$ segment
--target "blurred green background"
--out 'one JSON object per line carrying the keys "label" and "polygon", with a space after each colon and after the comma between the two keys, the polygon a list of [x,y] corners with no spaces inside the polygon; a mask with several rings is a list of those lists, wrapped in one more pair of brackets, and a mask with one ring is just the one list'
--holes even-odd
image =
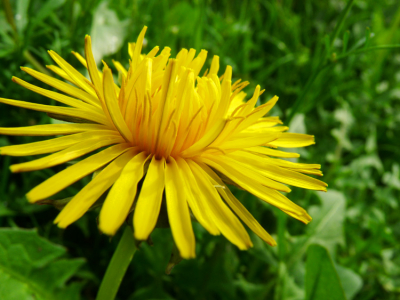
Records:
{"label": "blurred green background", "polygon": [[[317,193],[294,188],[289,198],[309,211],[314,220],[307,226],[286,216],[247,193],[235,189],[235,194],[277,240],[279,245],[273,249],[250,232],[255,247],[246,252],[241,251],[221,237],[210,236],[201,226],[194,224],[197,243],[197,259],[178,264],[168,276],[164,273],[173,247],[169,229],[157,229],[152,235],[154,246],[143,244],[135,256],[122,283],[117,299],[291,299],[400,299],[400,220],[398,211],[400,190],[400,48],[365,51],[370,47],[400,44],[400,6],[398,0],[355,0],[339,31],[337,26],[348,1],[340,0],[263,1],[201,0],[194,1],[130,0],[103,1],[99,0],[3,0],[0,16],[0,97],[48,104],[52,102],[13,83],[11,77],[16,76],[41,87],[46,86],[22,72],[19,67],[26,66],[38,69],[53,63],[45,51],[51,48],[81,71],[86,72],[72,54],[72,49],[83,54],[84,34],[91,34],[97,60],[104,59],[110,66],[113,59],[128,63],[127,43],[134,41],[144,25],[149,26],[144,53],[156,45],[171,47],[174,56],[181,47],[209,50],[208,64],[213,55],[220,55],[222,67],[232,65],[234,77],[250,81],[249,94],[257,83],[267,90],[260,100],[265,101],[275,94],[281,98],[271,115],[279,115],[286,124],[289,118],[291,131],[316,135],[316,145],[299,150],[301,163],[321,163],[325,181],[329,184],[329,193]],[[99,233],[96,225],[97,211],[92,211],[64,231],[52,224],[58,212],[54,207],[28,204],[24,195],[32,188],[66,166],[28,173],[10,174],[9,164],[32,160],[28,157],[17,158],[0,157],[0,240],[0,299],[94,299],[103,275],[121,234],[111,239]],[[25,126],[52,122],[47,115],[0,104],[0,127]],[[36,141],[40,138],[0,136],[0,146]],[[89,179],[85,179],[65,190],[64,197],[75,194]],[[292,118],[291,109],[296,103],[300,104]],[[17,229],[36,228],[37,232]]]}

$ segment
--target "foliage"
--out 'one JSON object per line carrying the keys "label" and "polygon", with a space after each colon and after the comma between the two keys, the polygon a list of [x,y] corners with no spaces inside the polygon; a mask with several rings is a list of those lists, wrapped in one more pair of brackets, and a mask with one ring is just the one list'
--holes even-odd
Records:
{"label": "foliage", "polygon": [[332,261],[329,256],[327,250],[320,246],[315,245],[311,245],[308,251],[307,262],[306,285],[306,300],[321,299],[344,300],[345,298],[344,292]]}
{"label": "foliage", "polygon": [[0,229],[0,279],[1,283],[0,296],[3,299],[44,299],[79,299],[82,283],[72,283],[65,287],[65,284],[77,271],[84,263],[84,259],[65,259],[60,257],[66,254],[65,248],[53,244],[37,235],[37,232],[29,230],[5,228]]}
{"label": "foliage", "polygon": [[[398,299],[400,291],[400,266],[399,255],[400,223],[397,212],[400,193],[400,138],[400,71],[400,54],[398,48],[375,50],[381,45],[399,45],[400,5],[396,0],[374,1],[370,0],[354,1],[339,31],[337,25],[346,7],[346,0],[318,1],[274,1],[260,0],[226,1],[196,0],[190,1],[166,0],[106,1],[100,0],[2,0],[10,4],[12,19],[6,9],[0,10],[0,97],[50,104],[49,100],[11,83],[10,76],[16,76],[40,86],[45,86],[20,71],[19,66],[28,66],[49,72],[44,66],[52,63],[45,50],[52,49],[83,71],[71,50],[83,53],[84,34],[91,34],[97,50],[97,61],[103,59],[111,66],[111,59],[128,62],[127,43],[134,40],[143,25],[149,25],[144,52],[156,45],[172,47],[174,56],[180,47],[209,50],[209,61],[213,54],[220,55],[222,67],[232,64],[234,76],[251,82],[249,90],[259,83],[266,91],[259,101],[264,101],[275,94],[280,97],[278,108],[271,113],[290,123],[291,131],[315,134],[317,144],[302,150],[299,162],[321,162],[325,180],[330,186],[327,194],[294,189],[289,198],[307,209],[314,220],[307,226],[289,218],[246,193],[235,189],[236,195],[261,223],[278,241],[278,247],[271,248],[252,234],[254,247],[247,252],[240,251],[220,237],[212,237],[196,224],[197,260],[183,261],[172,270],[171,275],[164,274],[173,248],[170,230],[159,228],[152,235],[154,247],[144,243],[139,248],[123,281],[118,295],[119,299],[324,299],[321,293],[328,280],[331,299]],[[64,231],[51,224],[58,212],[52,207],[28,204],[24,196],[30,189],[66,166],[30,173],[10,174],[9,165],[32,159],[0,157],[0,226],[13,228],[0,231],[0,274],[4,274],[4,251],[13,253],[13,263],[26,262],[11,268],[25,275],[12,283],[17,285],[38,280],[27,273],[28,267],[39,272],[56,272],[46,283],[54,287],[54,293],[72,289],[86,299],[94,299],[101,279],[122,233],[111,239],[99,234],[96,225],[97,211],[91,212]],[[45,114],[0,105],[0,126],[23,126],[48,123],[50,119]],[[0,146],[38,141],[38,138],[0,136]],[[59,195],[60,199],[73,195],[90,179],[86,178]],[[0,299],[17,299],[2,294],[13,286],[0,279]],[[15,229],[22,228],[37,228],[40,239],[35,232]],[[55,267],[63,262],[71,267],[67,275],[65,267]],[[38,256],[33,256],[39,244],[43,250]],[[294,103],[299,103],[296,115],[292,115]],[[65,251],[54,243],[62,245],[68,249],[67,260]],[[86,264],[77,271],[82,264],[80,257],[86,258]],[[21,294],[18,299],[32,299]]]}

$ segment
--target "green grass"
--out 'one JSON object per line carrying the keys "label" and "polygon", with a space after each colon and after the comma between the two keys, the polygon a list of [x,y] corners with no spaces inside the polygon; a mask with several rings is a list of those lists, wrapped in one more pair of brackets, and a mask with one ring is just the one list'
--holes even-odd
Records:
{"label": "green grass", "polygon": [[[16,76],[39,86],[45,86],[19,70],[20,65],[37,69],[53,63],[45,51],[53,49],[83,72],[83,68],[70,52],[77,51],[83,54],[84,36],[90,34],[104,60],[111,65],[111,59],[128,62],[127,42],[133,42],[144,25],[148,25],[146,53],[155,45],[171,47],[174,56],[181,47],[209,50],[209,63],[213,55],[220,55],[222,68],[232,65],[234,77],[250,81],[249,94],[257,83],[266,90],[260,100],[265,101],[275,94],[281,98],[272,113],[287,122],[295,105],[299,104],[291,121],[291,130],[315,135],[316,145],[301,149],[301,162],[320,163],[330,190],[327,194],[294,189],[289,198],[308,210],[314,219],[308,226],[287,217],[238,189],[235,194],[267,230],[277,238],[279,246],[272,249],[252,234],[254,248],[246,252],[240,251],[221,237],[212,237],[196,223],[197,258],[177,265],[168,276],[164,273],[173,247],[169,229],[157,229],[152,235],[154,246],[143,244],[135,256],[118,293],[119,299],[292,299],[317,299],[311,285],[339,275],[338,284],[330,299],[340,299],[341,284],[347,299],[398,299],[400,295],[400,222],[398,216],[400,189],[400,54],[398,47],[364,51],[369,47],[400,44],[400,6],[396,0],[377,1],[369,0],[355,1],[340,29],[336,26],[346,5],[346,0],[320,1],[314,0],[292,1],[212,1],[200,0],[194,1],[122,0],[106,2],[96,0],[84,1],[46,0],[11,0],[12,20],[3,8],[0,12],[0,97],[48,104],[52,102],[13,83],[11,77]],[[24,174],[10,174],[9,165],[32,159],[0,157],[0,227],[37,228],[41,236],[68,249],[69,258],[85,258],[86,262],[69,282],[80,284],[82,299],[94,299],[102,277],[120,237],[121,232],[111,240],[98,232],[96,224],[97,211],[91,212],[64,231],[51,224],[57,213],[55,208],[28,204],[24,195],[32,188],[65,166]],[[0,126],[25,126],[51,122],[47,115],[0,104]],[[331,256],[336,266],[323,259],[324,270],[319,281],[313,275],[315,262],[306,253],[317,253],[319,260]],[[0,146],[35,141],[39,138],[0,136]],[[85,180],[67,189],[60,197],[72,195],[83,186]],[[326,247],[329,255],[313,246],[308,250],[308,246],[315,243]]]}

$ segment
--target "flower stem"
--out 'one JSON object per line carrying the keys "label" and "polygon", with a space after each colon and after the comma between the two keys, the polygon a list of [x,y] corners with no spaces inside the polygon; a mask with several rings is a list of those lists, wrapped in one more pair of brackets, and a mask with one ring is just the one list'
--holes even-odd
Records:
{"label": "flower stem", "polygon": [[281,211],[277,211],[278,215],[277,214],[278,221],[277,228],[278,252],[279,261],[278,266],[278,270],[277,283],[275,292],[274,297],[275,300],[279,300],[283,298],[283,293],[285,289],[284,282],[284,277],[286,274],[286,263],[285,265],[286,257],[286,240],[285,235],[286,231],[287,215]]}
{"label": "flower stem", "polygon": [[137,249],[135,244],[132,231],[130,227],[127,225],[119,243],[109,264],[106,272],[101,283],[100,288],[97,295],[96,300],[114,300],[117,293],[120,285],[133,256]]}

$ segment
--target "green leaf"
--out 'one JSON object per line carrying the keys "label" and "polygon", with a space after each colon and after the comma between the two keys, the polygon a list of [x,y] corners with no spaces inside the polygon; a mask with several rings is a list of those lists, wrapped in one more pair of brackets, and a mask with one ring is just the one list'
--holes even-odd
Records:
{"label": "green leaf", "polygon": [[345,212],[345,198],[342,193],[334,190],[330,190],[325,193],[321,192],[317,193],[321,201],[321,206],[313,206],[309,208],[309,213],[313,219],[307,227],[307,234],[299,238],[293,248],[296,251],[293,251],[289,258],[288,266],[291,266],[303,256],[307,250],[308,246],[315,243],[325,246],[333,256],[335,248],[337,244],[344,245],[343,223]]}
{"label": "green leaf", "polygon": [[248,281],[242,274],[237,274],[238,278],[239,279],[235,280],[234,285],[246,295],[245,299],[261,300],[266,299],[267,299],[271,289],[274,284],[274,282],[264,283],[253,283]]}
{"label": "green leaf", "polygon": [[14,211],[4,206],[3,203],[0,203],[0,217],[15,216],[17,213]]}
{"label": "green leaf", "polygon": [[335,268],[326,248],[318,245],[311,245],[308,249],[307,253],[306,272],[306,300],[318,300],[322,299],[337,300],[345,300],[346,298],[337,273],[336,272]]}
{"label": "green leaf", "polygon": [[389,248],[381,251],[381,255],[383,264],[384,271],[379,276],[379,280],[383,287],[387,291],[400,293],[400,259],[399,257],[400,249],[396,248]]}
{"label": "green leaf", "polygon": [[343,224],[345,213],[345,203],[346,201],[343,193],[335,190],[330,190],[326,193],[317,193],[321,201],[321,206],[311,206],[308,213],[314,218],[307,228],[307,232],[311,237],[312,243],[317,243],[327,247],[330,253],[334,253],[334,247],[338,244],[344,245]]}
{"label": "green leaf", "polygon": [[342,53],[346,53],[349,37],[350,33],[349,30],[346,30],[343,36],[343,46]]}
{"label": "green leaf", "polygon": [[80,299],[80,294],[81,284],[76,282],[68,285],[66,283],[77,271],[86,262],[82,259],[66,259],[61,257],[66,254],[66,249],[60,246],[53,244],[39,236],[36,231],[32,230],[0,228],[0,280],[1,284],[0,293],[0,299],[5,300],[18,300],[31,299],[50,300],[57,299],[61,300],[76,299]]}
{"label": "green leaf", "polygon": [[342,285],[347,299],[352,299],[360,290],[362,288],[363,282],[360,276],[352,270],[339,265],[336,265],[336,270],[340,279]]}
{"label": "green leaf", "polygon": [[304,298],[304,289],[300,288],[298,284],[295,281],[293,277],[289,275],[290,274],[286,272],[283,279],[283,283],[284,289],[283,287],[282,299],[285,300],[303,300]]}

